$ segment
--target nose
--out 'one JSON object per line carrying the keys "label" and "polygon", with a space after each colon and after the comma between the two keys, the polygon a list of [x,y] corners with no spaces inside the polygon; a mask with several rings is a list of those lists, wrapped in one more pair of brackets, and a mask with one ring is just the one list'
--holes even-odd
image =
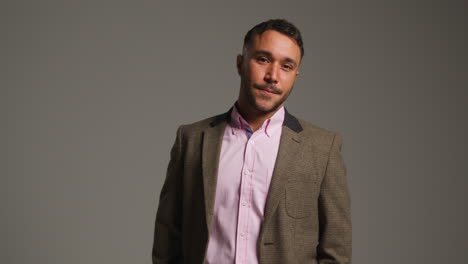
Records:
{"label": "nose", "polygon": [[278,73],[279,67],[275,63],[271,63],[267,69],[267,71],[265,75],[265,81],[269,83],[274,83],[274,84],[278,83]]}

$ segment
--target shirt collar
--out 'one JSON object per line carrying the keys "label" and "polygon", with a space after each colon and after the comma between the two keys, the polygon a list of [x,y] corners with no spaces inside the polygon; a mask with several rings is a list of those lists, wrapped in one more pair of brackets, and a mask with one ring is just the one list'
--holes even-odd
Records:
{"label": "shirt collar", "polygon": [[[258,131],[262,131],[269,137],[277,130],[281,129],[284,120],[285,114],[285,110],[283,106],[277,110],[273,116],[266,120],[264,122]],[[236,134],[239,131],[246,131],[251,130],[250,126],[246,120],[241,116],[237,109],[236,104],[232,107],[230,122],[232,134]]]}

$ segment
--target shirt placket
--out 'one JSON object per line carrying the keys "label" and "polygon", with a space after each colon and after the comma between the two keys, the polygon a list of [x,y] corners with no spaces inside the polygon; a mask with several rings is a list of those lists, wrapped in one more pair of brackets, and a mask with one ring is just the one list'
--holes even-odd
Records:
{"label": "shirt placket", "polygon": [[248,140],[247,140],[243,164],[241,180],[239,208],[237,232],[236,251],[236,261],[235,263],[239,264],[246,263],[246,256],[248,243],[251,238],[249,232],[249,219],[251,211],[252,187],[252,180],[254,168],[255,148],[255,142],[253,136]]}

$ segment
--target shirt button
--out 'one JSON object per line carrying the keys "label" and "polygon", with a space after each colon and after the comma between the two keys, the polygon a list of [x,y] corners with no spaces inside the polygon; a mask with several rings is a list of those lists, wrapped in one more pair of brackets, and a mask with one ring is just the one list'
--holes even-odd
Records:
{"label": "shirt button", "polygon": [[240,234],[241,237],[244,237],[245,235],[244,231],[243,233],[242,231]]}
{"label": "shirt button", "polygon": [[247,202],[243,201],[242,202],[242,206],[246,206],[247,204]]}

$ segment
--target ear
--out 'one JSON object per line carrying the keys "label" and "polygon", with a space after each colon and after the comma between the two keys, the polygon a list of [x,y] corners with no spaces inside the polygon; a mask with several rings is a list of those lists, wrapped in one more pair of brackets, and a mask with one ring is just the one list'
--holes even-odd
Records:
{"label": "ear", "polygon": [[236,63],[238,74],[241,75],[243,62],[243,56],[239,54],[238,54],[236,59]]}

